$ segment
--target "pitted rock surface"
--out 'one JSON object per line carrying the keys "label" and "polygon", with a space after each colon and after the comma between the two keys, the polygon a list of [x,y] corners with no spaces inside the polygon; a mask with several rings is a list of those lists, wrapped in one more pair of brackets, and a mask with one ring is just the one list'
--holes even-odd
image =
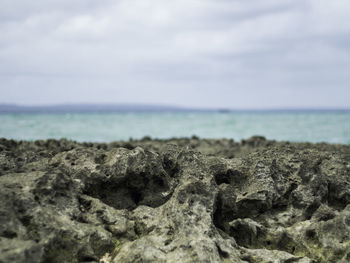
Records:
{"label": "pitted rock surface", "polygon": [[143,139],[139,141],[115,142],[107,144],[89,143],[79,143],[62,139],[30,142],[0,139],[0,262],[102,262],[106,263],[127,262],[298,262],[350,262],[350,146],[340,145],[276,142],[257,136],[240,142],[226,139],[216,140],[189,138],[162,140]]}

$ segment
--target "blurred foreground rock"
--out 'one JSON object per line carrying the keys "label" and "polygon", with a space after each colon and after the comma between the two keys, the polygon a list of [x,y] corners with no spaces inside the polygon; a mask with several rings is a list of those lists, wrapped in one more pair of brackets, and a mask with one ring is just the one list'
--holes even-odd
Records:
{"label": "blurred foreground rock", "polygon": [[238,143],[231,140],[211,140],[194,138],[155,140],[148,138],[139,141],[117,142],[108,144],[80,143],[64,140],[53,140],[28,142],[0,139],[0,262],[109,262],[285,262],[350,262],[350,147],[339,145],[279,142],[266,140],[262,137],[253,137]]}

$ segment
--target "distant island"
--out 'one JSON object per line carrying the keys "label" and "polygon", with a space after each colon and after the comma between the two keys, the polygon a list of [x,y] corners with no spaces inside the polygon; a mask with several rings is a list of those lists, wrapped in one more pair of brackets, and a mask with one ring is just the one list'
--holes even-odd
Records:
{"label": "distant island", "polygon": [[180,107],[172,106],[157,105],[139,104],[63,104],[51,105],[29,106],[10,104],[0,104],[0,113],[97,113],[120,112],[182,112],[195,111],[195,109],[184,108]]}
{"label": "distant island", "polygon": [[185,107],[169,105],[145,104],[91,104],[87,103],[77,104],[67,104],[45,105],[28,105],[6,104],[0,104],[0,113],[95,113],[138,112],[216,112],[220,113],[241,112],[350,112],[350,109],[334,108],[281,108],[259,109],[211,108],[205,108]]}

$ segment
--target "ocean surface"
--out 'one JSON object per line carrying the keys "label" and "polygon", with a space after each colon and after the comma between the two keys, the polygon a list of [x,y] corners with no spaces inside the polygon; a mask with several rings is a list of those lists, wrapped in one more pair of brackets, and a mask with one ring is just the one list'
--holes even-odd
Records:
{"label": "ocean surface", "polygon": [[28,140],[55,138],[65,138],[80,141],[109,142],[119,140],[139,139],[145,136],[155,138],[188,137],[194,135],[204,138],[231,138],[237,141],[255,135],[262,135],[269,139],[295,141],[322,142],[350,144],[350,111],[332,111],[279,112],[146,112],[124,113],[60,113],[55,114],[31,113],[0,113],[0,137],[4,137],[9,139]]}

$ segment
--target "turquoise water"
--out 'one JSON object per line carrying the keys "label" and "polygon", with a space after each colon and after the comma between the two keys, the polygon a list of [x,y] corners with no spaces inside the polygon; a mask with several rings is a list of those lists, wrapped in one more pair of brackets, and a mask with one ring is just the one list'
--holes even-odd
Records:
{"label": "turquoise water", "polygon": [[202,113],[161,113],[92,113],[58,114],[0,114],[0,137],[15,139],[28,140],[55,138],[66,138],[79,141],[87,141],[108,142],[118,140],[138,139],[147,135],[153,138],[185,137],[196,135],[202,138],[231,138],[238,140],[255,135],[262,135],[270,139],[296,141],[324,142],[350,144],[350,112],[262,112]]}

